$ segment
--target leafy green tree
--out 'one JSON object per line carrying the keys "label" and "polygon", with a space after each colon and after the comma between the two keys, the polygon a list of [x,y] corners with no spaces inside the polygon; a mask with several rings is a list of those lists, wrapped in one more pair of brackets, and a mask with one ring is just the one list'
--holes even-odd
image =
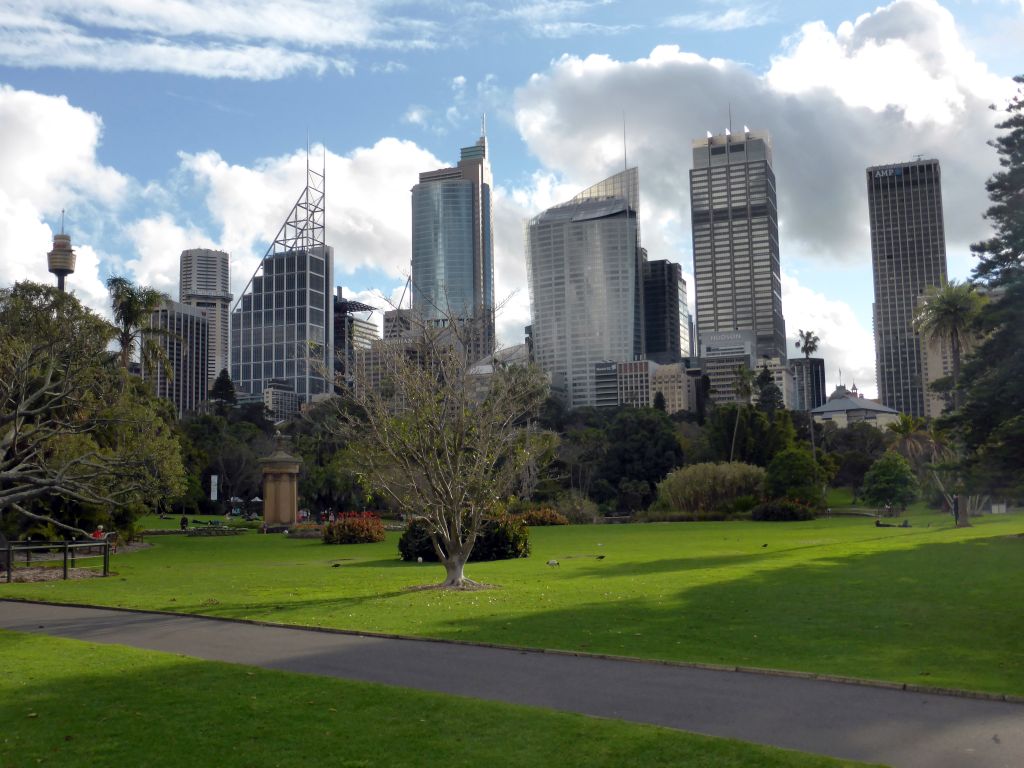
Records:
{"label": "leafy green tree", "polygon": [[[736,396],[742,407],[749,406],[751,397],[753,393],[753,372],[745,365],[740,364],[736,369],[735,374],[734,387],[736,391]],[[737,409],[735,417],[732,444],[729,458],[730,462],[734,460],[735,454],[736,437],[739,426],[740,417],[743,407]]]}
{"label": "leafy green tree", "polygon": [[783,498],[817,507],[822,506],[824,499],[821,485],[818,481],[820,471],[813,456],[803,448],[792,447],[781,452],[774,457],[767,467],[765,488],[769,498],[776,499]]}
{"label": "leafy green tree", "polygon": [[926,339],[949,345],[951,357],[951,368],[953,403],[954,410],[960,407],[962,398],[959,386],[962,355],[973,328],[977,321],[983,301],[970,283],[961,283],[954,280],[929,290],[915,311],[914,326]]}
{"label": "leafy green tree", "polygon": [[130,379],[112,363],[106,349],[116,333],[114,328],[84,307],[73,296],[42,285],[25,282],[0,291],[0,437],[0,514],[7,510],[81,534],[88,532],[29,507],[57,496],[73,504],[122,508],[153,503],[183,491],[183,470],[179,446],[166,412],[139,382]]}
{"label": "leafy green tree", "polygon": [[169,363],[158,341],[159,337],[168,335],[167,331],[149,326],[151,315],[170,297],[152,287],[135,285],[125,277],[111,276],[106,283],[111,299],[116,331],[115,339],[119,349],[118,357],[121,367],[127,370],[132,359],[138,353],[144,369],[163,367],[169,376]]}
{"label": "leafy green tree", "polygon": [[865,476],[861,494],[866,501],[880,507],[890,504],[903,510],[917,497],[919,486],[913,471],[905,458],[893,451],[888,451],[873,463]]}
{"label": "leafy green tree", "polygon": [[647,507],[654,498],[656,486],[668,473],[682,463],[683,455],[672,421],[665,413],[651,408],[623,408],[614,415],[607,432],[607,447],[599,475],[611,487],[604,491],[612,490],[611,496],[616,496],[619,509],[632,510]]}

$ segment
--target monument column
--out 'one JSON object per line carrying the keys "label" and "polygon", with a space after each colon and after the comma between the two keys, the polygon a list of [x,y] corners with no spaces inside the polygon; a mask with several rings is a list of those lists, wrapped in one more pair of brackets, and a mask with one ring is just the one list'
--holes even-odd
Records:
{"label": "monument column", "polygon": [[298,521],[297,496],[297,481],[302,459],[291,455],[284,450],[284,439],[279,431],[276,436],[276,445],[273,454],[259,460],[262,471],[264,507],[264,521],[267,526],[282,525],[295,525]]}

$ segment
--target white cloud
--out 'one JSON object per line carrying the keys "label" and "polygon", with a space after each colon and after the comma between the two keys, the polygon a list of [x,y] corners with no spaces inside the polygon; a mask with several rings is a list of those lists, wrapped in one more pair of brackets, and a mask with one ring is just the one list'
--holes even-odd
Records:
{"label": "white cloud", "polygon": [[729,8],[720,13],[709,11],[687,14],[676,15],[665,20],[662,26],[705,31],[730,31],[762,26],[772,21],[772,15],[759,6],[751,7]]}
{"label": "white cloud", "polygon": [[427,19],[405,18],[373,3],[351,2],[324,3],[307,0],[288,2],[245,0],[10,0],[0,14],[0,63],[24,68],[41,67],[89,68],[110,71],[158,71],[213,78],[277,79],[299,71],[323,72],[330,68],[351,75],[354,66],[342,51],[371,48],[405,49],[434,47],[438,24]]}
{"label": "white cloud", "polygon": [[430,110],[423,106],[419,105],[413,105],[408,108],[406,112],[402,117],[402,121],[406,123],[423,127],[427,127],[430,114]]}
{"label": "white cloud", "polygon": [[[371,269],[401,280],[408,272],[411,249],[409,191],[421,171],[441,167],[444,163],[414,143],[386,137],[371,147],[358,148],[346,155],[326,153],[326,212],[327,242],[335,248],[336,283],[360,269]],[[281,157],[264,159],[252,167],[228,164],[215,151],[195,155],[182,154],[182,168],[206,191],[205,203],[220,230],[216,246],[232,254],[232,283],[236,296],[242,290],[261,258],[266,244],[275,235],[305,184],[306,153],[297,152]],[[321,163],[321,148],[313,147],[311,163]]]}
{"label": "white cloud", "polygon": [[67,228],[77,255],[76,272],[68,278],[67,287],[96,310],[107,312],[107,299],[100,273],[99,257],[89,241],[100,230],[96,220],[106,218],[122,204],[131,180],[98,162],[96,155],[102,132],[100,117],[68,104],[68,99],[0,86],[0,205],[0,286],[26,279],[52,284],[55,278],[46,271],[46,254],[52,247],[53,228],[46,221],[59,222],[61,208],[67,209]]}
{"label": "white cloud", "polygon": [[791,358],[800,354],[794,346],[798,330],[813,331],[821,340],[815,356],[825,358],[828,395],[841,380],[848,388],[856,382],[859,391],[868,397],[876,397],[874,338],[870,328],[865,328],[850,305],[841,299],[832,299],[803,285],[791,274],[782,273],[783,306],[786,316],[788,353]]}
{"label": "white cloud", "polygon": [[833,34],[822,22],[807,23],[789,43],[785,54],[774,58],[765,79],[775,92],[790,94],[806,94],[819,89],[838,96],[845,104],[881,112],[892,107],[900,110],[907,121],[916,125],[927,122],[949,125],[973,105],[971,95],[987,103],[1009,97],[1006,80],[989,72],[962,40],[952,14],[933,0],[899,0],[873,13],[860,16],[855,22],[844,21]]}

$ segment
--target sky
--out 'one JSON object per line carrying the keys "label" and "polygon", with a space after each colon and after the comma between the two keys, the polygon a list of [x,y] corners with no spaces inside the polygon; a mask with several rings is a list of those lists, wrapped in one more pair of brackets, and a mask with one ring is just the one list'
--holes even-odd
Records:
{"label": "sky", "polygon": [[1012,76],[1024,73],[1024,0],[897,0],[889,4],[759,0],[483,2],[368,0],[0,0],[0,287],[25,278],[52,283],[44,258],[63,219],[79,259],[67,286],[87,305],[109,316],[105,278],[120,274],[178,297],[178,256],[184,248],[213,247],[231,253],[232,288],[239,296],[303,187],[307,153],[327,170],[327,242],[335,247],[335,281],[347,295],[377,306],[400,299],[410,267],[410,191],[419,173],[457,163],[459,148],[476,142],[484,113],[494,181],[495,271],[499,337],[504,345],[520,343],[530,314],[522,229],[528,218],[622,168],[624,122],[627,162],[640,168],[640,230],[650,258],[678,261],[693,292],[688,186],[692,139],[733,126],[767,131],[772,137],[778,198],[784,312],[791,349],[799,328],[817,333],[830,391],[839,382],[876,394],[871,309],[873,295],[864,168],[929,156],[941,160],[949,276],[965,280],[974,266],[968,244],[987,236],[985,181],[999,166],[991,141],[1003,106],[1016,91]]}

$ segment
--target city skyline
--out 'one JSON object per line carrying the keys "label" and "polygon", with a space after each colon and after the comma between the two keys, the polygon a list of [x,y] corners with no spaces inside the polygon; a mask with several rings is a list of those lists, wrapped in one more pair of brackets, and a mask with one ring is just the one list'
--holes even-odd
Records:
{"label": "city skyline", "polygon": [[[232,254],[232,293],[239,296],[303,177],[307,130],[316,162],[323,156],[328,178],[327,241],[336,246],[335,273],[347,296],[379,305],[381,297],[399,298],[410,268],[409,190],[421,170],[453,165],[452,148],[469,144],[482,113],[488,113],[488,151],[494,154],[495,292],[498,303],[512,294],[498,318],[499,341],[514,345],[529,321],[522,221],[622,167],[624,150],[645,176],[640,226],[650,259],[680,262],[693,289],[686,155],[678,147],[707,132],[755,124],[773,134],[778,182],[782,281],[790,356],[795,328],[810,328],[820,335],[831,388],[839,379],[873,393],[872,285],[863,168],[922,155],[938,158],[954,184],[945,196],[949,277],[966,278],[973,263],[967,245],[986,236],[984,180],[998,167],[989,141],[999,114],[986,109],[1012,94],[1010,75],[1024,70],[1024,53],[1010,43],[1024,26],[1024,8],[992,1],[946,7],[930,0],[904,0],[881,7],[861,2],[773,7],[727,21],[714,4],[627,6],[620,4],[549,6],[544,17],[516,6],[488,16],[409,18],[407,24],[348,26],[345,40],[330,8],[315,23],[299,14],[287,34],[255,17],[245,30],[227,30],[218,6],[204,16],[205,30],[190,29],[186,18],[165,26],[116,1],[98,25],[83,10],[27,9],[21,34],[0,30],[0,122],[6,145],[0,148],[0,284],[26,278],[52,282],[44,264],[62,209],[79,260],[67,287],[99,311],[110,312],[103,279],[115,273],[177,295],[177,254],[188,248],[214,248]],[[290,97],[324,105],[300,126],[265,109]],[[154,28],[162,31],[166,55],[143,59],[130,53]],[[61,50],[43,46],[53,17],[61,19]]]}

